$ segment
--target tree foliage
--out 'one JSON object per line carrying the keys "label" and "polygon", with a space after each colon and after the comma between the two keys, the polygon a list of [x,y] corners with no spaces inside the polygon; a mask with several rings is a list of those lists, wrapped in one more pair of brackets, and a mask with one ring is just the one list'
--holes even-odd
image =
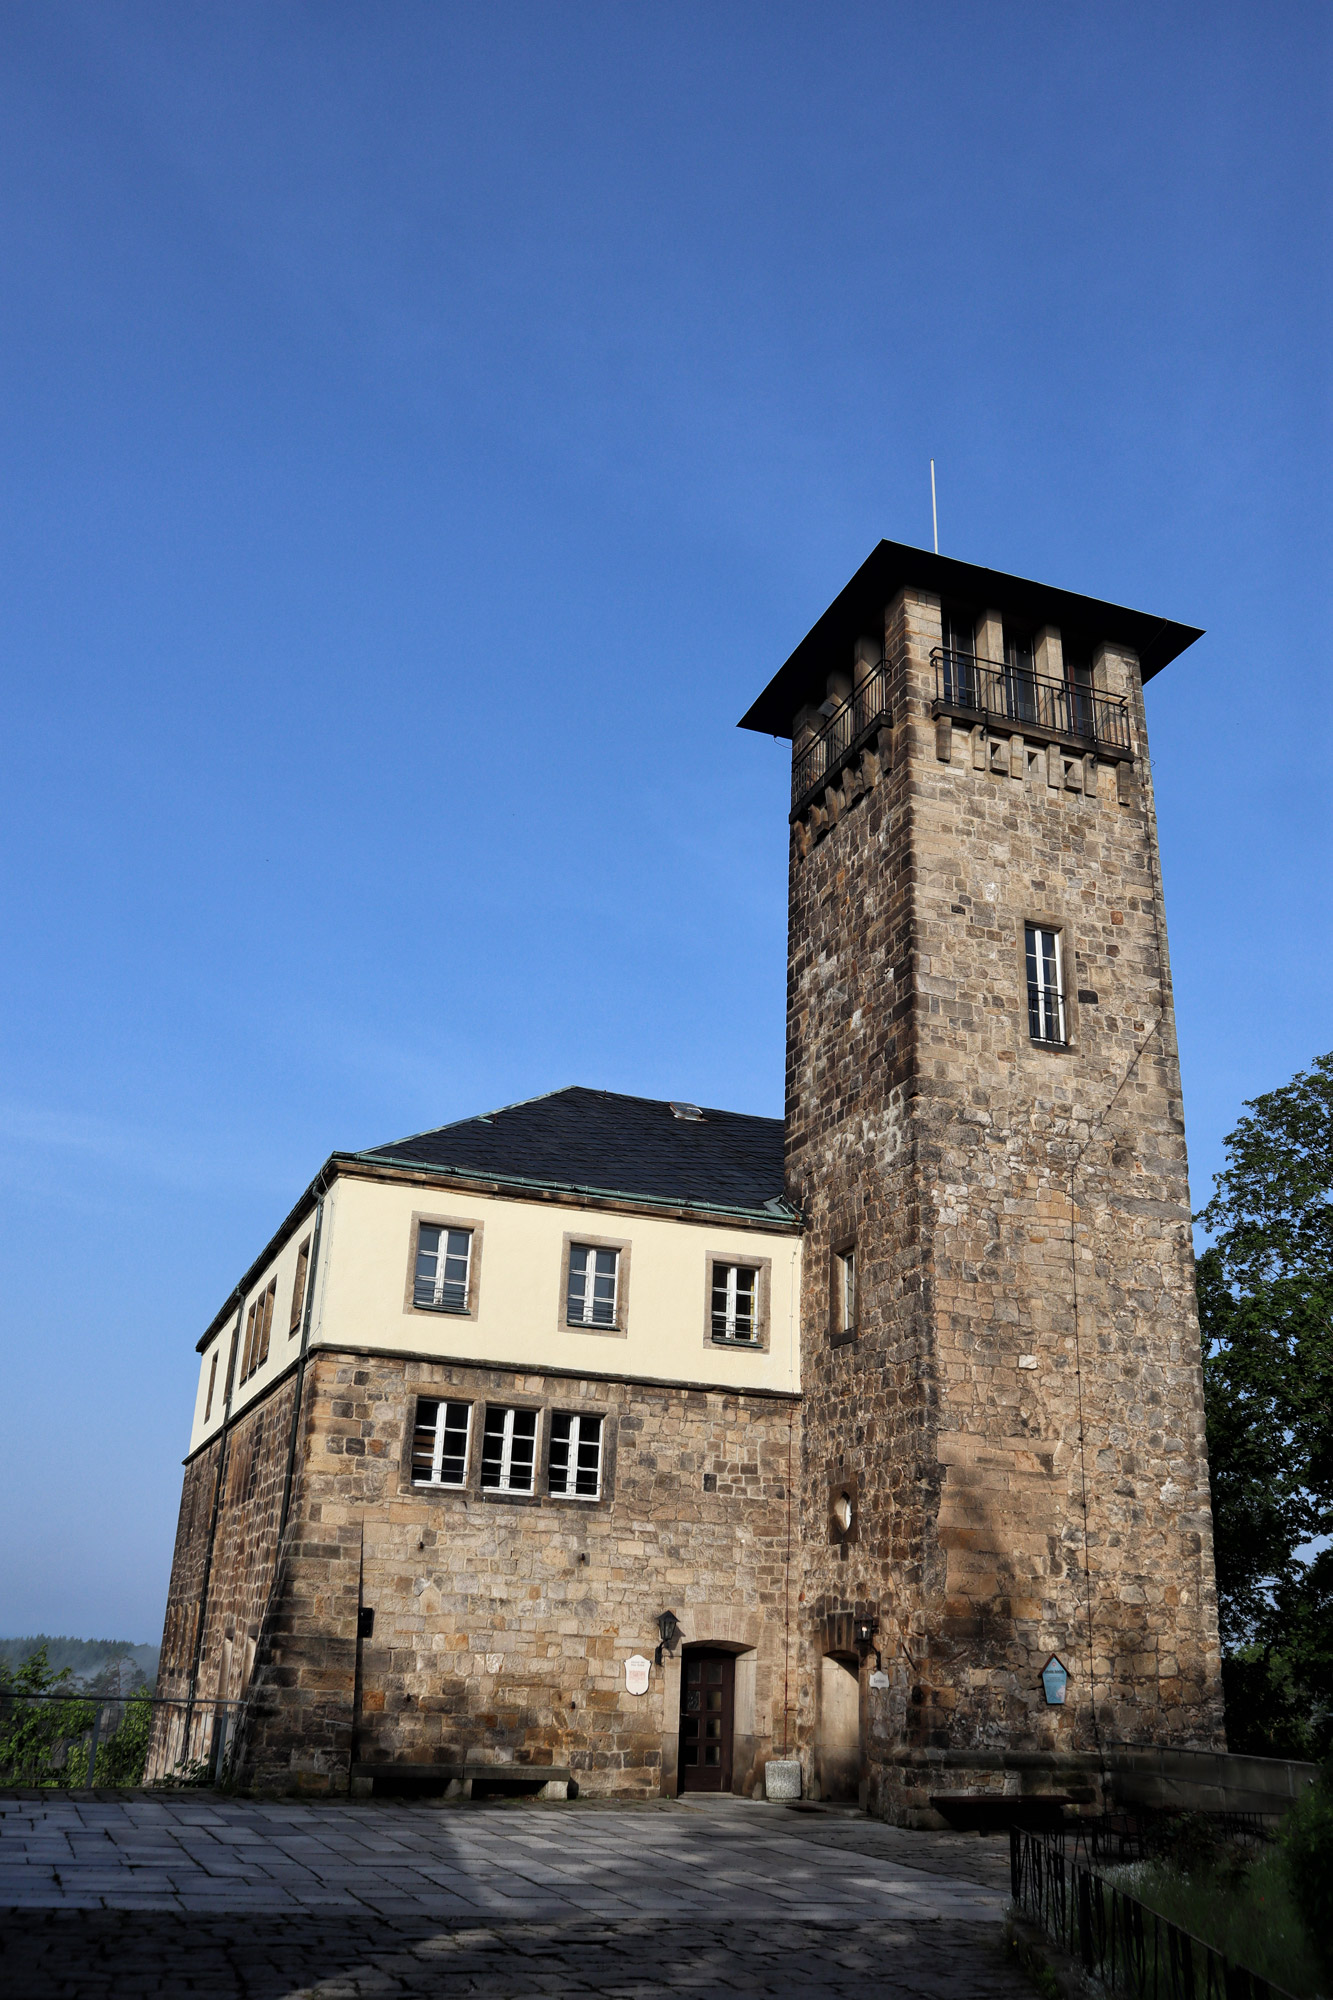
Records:
{"label": "tree foliage", "polygon": [[[100,1701],[78,1686],[68,1666],[56,1672],[42,1647],[14,1670],[0,1659],[0,1782],[67,1789],[92,1785],[136,1785],[142,1782],[151,1731],[152,1703],[148,1690],[141,1686],[126,1700]],[[100,1712],[101,1720],[95,1772],[89,1772],[92,1731]]]}
{"label": "tree foliage", "polygon": [[1280,1089],[1255,1099],[1226,1142],[1226,1163],[1200,1219],[1215,1239],[1199,1260],[1198,1283],[1229,1738],[1233,1747],[1294,1756],[1326,1754],[1333,1736],[1333,1549],[1309,1556],[1309,1545],[1333,1534],[1333,1053]]}

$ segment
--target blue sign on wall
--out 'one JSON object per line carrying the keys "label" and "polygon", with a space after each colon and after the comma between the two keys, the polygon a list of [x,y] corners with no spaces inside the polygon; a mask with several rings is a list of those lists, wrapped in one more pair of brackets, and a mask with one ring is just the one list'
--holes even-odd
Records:
{"label": "blue sign on wall", "polygon": [[1066,1700],[1066,1693],[1069,1676],[1067,1670],[1057,1656],[1052,1655],[1043,1669],[1041,1675],[1047,1705],[1063,1705]]}

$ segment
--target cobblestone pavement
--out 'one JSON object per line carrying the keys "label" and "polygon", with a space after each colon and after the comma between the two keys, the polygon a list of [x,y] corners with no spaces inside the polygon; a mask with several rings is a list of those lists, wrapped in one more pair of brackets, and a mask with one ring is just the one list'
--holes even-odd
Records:
{"label": "cobblestone pavement", "polygon": [[905,1833],[856,1816],[808,1815],[728,1799],[702,1805],[437,1808],[395,1805],[343,1806],[193,1797],[0,1799],[0,1984],[9,2000],[127,2000],[189,1993],[232,2000],[342,2000],[342,1996],[486,1996],[486,2000],[569,1993],[625,1997],[790,1994],[878,2000],[1013,2000],[1031,1990],[1000,1949],[1008,1854],[991,1842]]}

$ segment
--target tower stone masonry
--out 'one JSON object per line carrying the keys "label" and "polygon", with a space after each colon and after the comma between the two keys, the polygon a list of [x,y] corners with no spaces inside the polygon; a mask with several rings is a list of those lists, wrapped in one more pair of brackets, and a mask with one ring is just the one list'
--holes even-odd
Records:
{"label": "tower stone masonry", "polygon": [[[881,544],[744,719],[793,741],[786,1123],[787,1194],[806,1220],[802,1320],[805,1705],[800,1720],[816,1782],[837,1757],[835,1656],[850,1670],[874,1653],[883,1672],[859,1675],[862,1793],[872,1810],[897,1818],[932,1815],[932,1797],[1009,1785],[1026,1752],[1054,1789],[1115,1745],[1221,1746],[1220,1672],[1185,1136],[1141,682],[1200,635],[1189,629],[888,543]],[[1069,1673],[1064,1704],[1048,1702],[1041,1675],[1052,1655]]]}

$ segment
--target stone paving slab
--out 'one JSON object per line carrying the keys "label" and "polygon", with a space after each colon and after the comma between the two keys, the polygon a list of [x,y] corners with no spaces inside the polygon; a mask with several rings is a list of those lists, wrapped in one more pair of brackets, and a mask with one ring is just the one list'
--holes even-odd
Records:
{"label": "stone paving slab", "polygon": [[460,2000],[534,2000],[549,1994],[615,1996],[615,2000],[715,2000],[715,1996],[809,1996],[809,2000],[1032,2000],[1032,1988],[1002,1952],[996,1925],[979,1923],[909,1923],[868,1920],[827,1926],[789,1919],[776,1923],[636,1920],[608,1925],[587,1922],[436,1929],[419,1919],[322,1918],[308,1912],[274,1916],[199,1918],[117,1909],[86,1913],[49,1910],[8,1914],[0,1940],[0,1977],[8,2000],[168,2000],[187,1992],[204,2000]]}
{"label": "stone paving slab", "polygon": [[121,2000],[186,1993],[250,2000],[473,1994],[511,2000],[552,1992],[618,1995],[806,1993],[855,2000],[863,1995],[1000,2000],[1029,1991],[1021,1973],[1001,1956],[1000,1921],[1007,1897],[1007,1848],[958,1836],[911,1835],[853,1815],[792,1815],[783,1808],[729,1800],[648,1810],[606,1804],[444,1809],[410,1805],[100,1799],[51,1796],[0,1800],[0,1986],[8,2000],[115,1995]]}

